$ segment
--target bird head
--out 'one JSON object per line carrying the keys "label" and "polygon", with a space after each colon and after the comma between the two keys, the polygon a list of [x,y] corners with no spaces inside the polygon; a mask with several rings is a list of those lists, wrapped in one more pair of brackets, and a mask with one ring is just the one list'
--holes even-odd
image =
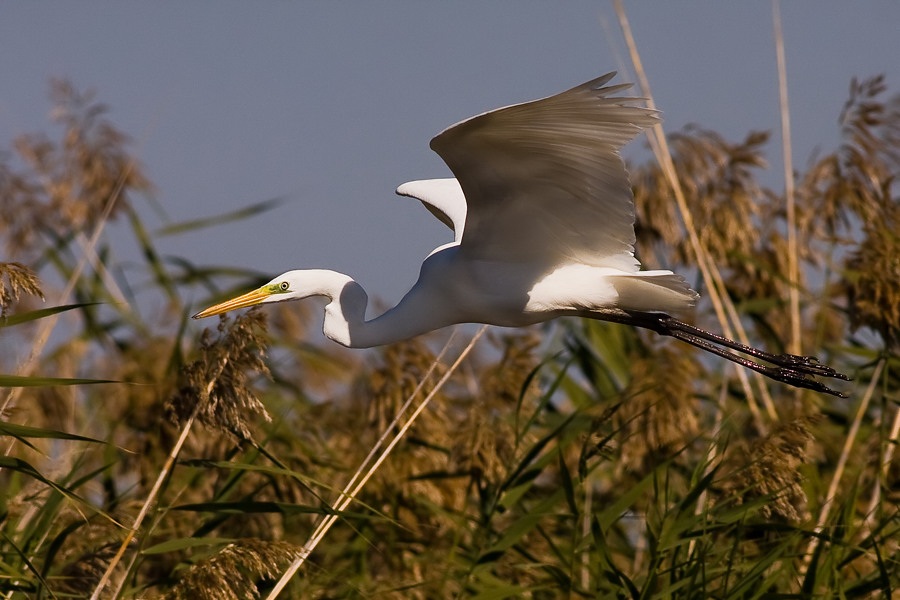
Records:
{"label": "bird head", "polygon": [[194,320],[216,315],[236,309],[249,307],[265,303],[297,300],[307,297],[309,293],[303,293],[299,287],[295,271],[290,271],[275,278],[258,288],[207,308],[193,315]]}

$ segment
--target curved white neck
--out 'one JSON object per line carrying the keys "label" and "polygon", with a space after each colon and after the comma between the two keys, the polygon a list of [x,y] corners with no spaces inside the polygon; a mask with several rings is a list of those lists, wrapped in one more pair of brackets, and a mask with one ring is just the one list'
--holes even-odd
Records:
{"label": "curved white neck", "polygon": [[349,276],[329,270],[310,270],[302,272],[307,280],[305,287],[308,296],[319,295],[330,299],[325,308],[323,331],[327,337],[344,346],[354,348],[366,348],[401,341],[440,327],[446,324],[432,324],[424,306],[407,295],[399,305],[370,321],[364,319],[369,298],[363,288]]}

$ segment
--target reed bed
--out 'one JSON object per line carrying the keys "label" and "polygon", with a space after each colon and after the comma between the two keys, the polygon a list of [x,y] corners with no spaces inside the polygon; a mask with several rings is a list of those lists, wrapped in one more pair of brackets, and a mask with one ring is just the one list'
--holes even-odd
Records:
{"label": "reed bed", "polygon": [[[447,331],[360,354],[322,344],[299,303],[222,319],[210,332],[189,328],[187,297],[219,296],[258,282],[258,275],[160,255],[158,239],[275,208],[272,202],[193,223],[156,225],[140,207],[153,186],[130,153],[130,139],[110,122],[104,106],[66,81],[53,84],[54,129],[10,141],[0,163],[0,233],[7,258],[0,265],[0,321],[3,399],[0,426],[0,594],[5,598],[264,598],[282,584],[281,597],[474,598],[618,597],[623,598],[892,597],[900,582],[897,457],[900,315],[900,101],[880,76],[852,81],[839,120],[841,145],[808,161],[786,194],[761,183],[773,150],[767,132],[751,132],[736,141],[696,126],[655,140],[669,147],[671,162],[630,165],[638,209],[638,251],[643,264],[697,274],[697,288],[716,286],[727,322],[754,343],[772,349],[800,348],[855,378],[844,401],[757,380],[675,343],[619,325],[568,319],[523,331],[492,330],[437,390],[451,359],[434,360]],[[384,431],[395,431],[399,406],[434,391],[433,399],[349,503],[332,504]],[[144,262],[126,269],[102,226],[109,222],[130,232]],[[672,170],[692,224],[689,236],[675,201]],[[694,316],[700,325],[719,327],[706,300]],[[311,552],[306,544],[326,519],[335,524]],[[297,575],[277,583],[302,556]],[[715,265],[707,280],[697,264]]]}

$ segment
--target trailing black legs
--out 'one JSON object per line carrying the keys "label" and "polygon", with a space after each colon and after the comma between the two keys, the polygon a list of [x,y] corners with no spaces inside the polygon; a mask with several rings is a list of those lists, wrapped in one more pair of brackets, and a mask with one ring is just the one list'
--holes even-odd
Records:
{"label": "trailing black legs", "polygon": [[[604,315],[602,319],[648,329],[661,335],[670,336],[762,374],[770,378],[796,387],[808,389],[841,397],[846,397],[841,393],[812,378],[817,376],[848,380],[848,377],[821,363],[813,356],[801,356],[790,354],[773,354],[735,341],[691,325],[663,313],[630,312],[625,315]],[[747,355],[769,364],[764,365],[749,359],[739,354]]]}

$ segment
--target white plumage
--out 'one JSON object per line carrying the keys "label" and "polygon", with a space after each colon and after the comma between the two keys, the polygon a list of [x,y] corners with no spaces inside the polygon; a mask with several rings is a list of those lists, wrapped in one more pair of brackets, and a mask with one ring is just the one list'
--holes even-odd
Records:
{"label": "white plumage", "polygon": [[[455,232],[453,241],[435,249],[423,262],[418,281],[394,308],[366,322],[367,295],[352,278],[329,270],[297,270],[287,272],[258,289],[200,312],[195,319],[255,304],[327,296],[325,335],[346,347],[367,347],[395,342],[455,323],[472,322],[521,327],[567,314],[630,324],[670,335],[788,383],[834,393],[807,375],[838,376],[808,357],[771,355],[685,324],[666,314],[693,307],[698,296],[681,277],[668,270],[641,271],[634,253],[634,201],[628,177],[618,149],[659,119],[654,111],[635,104],[635,99],[613,96],[629,85],[604,86],[614,76],[613,72],[553,96],[484,113],[451,126],[432,139],[431,147],[448,165],[456,178],[413,181],[399,186],[397,194],[416,198]],[[770,368],[738,356],[725,348],[747,353],[778,365]]]}

